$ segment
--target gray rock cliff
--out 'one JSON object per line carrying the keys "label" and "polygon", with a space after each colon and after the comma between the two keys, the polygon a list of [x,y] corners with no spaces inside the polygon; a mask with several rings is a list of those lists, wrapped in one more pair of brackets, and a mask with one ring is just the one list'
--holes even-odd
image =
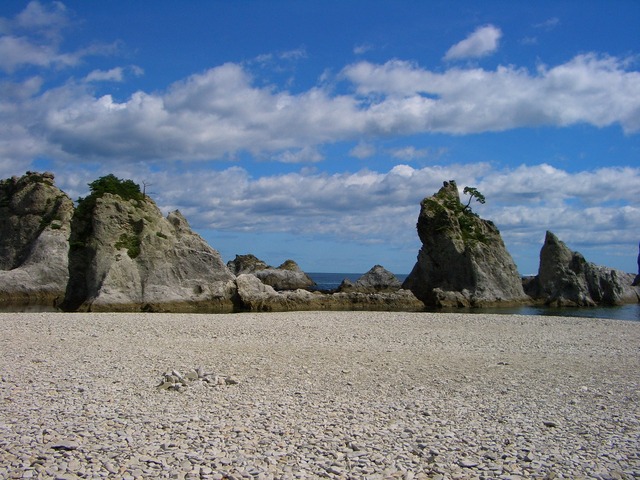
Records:
{"label": "gray rock cliff", "polygon": [[74,209],[72,200],[54,184],[54,176],[50,173],[27,172],[24,176],[0,181],[0,305],[40,305],[52,307],[61,301],[64,295],[68,278],[68,240],[70,233],[70,224]]}
{"label": "gray rock cliff", "polygon": [[212,248],[198,235],[192,231],[184,217],[177,211],[171,213],[165,218],[152,200],[145,196],[127,199],[113,193],[105,193],[99,196],[93,194],[79,205],[73,218],[69,257],[70,278],[62,307],[66,310],[99,311],[167,311],[171,312],[210,311],[232,311],[235,291],[234,276],[224,264],[218,252]]}
{"label": "gray rock cliff", "polygon": [[277,291],[302,289],[306,289],[315,285],[315,283],[307,274],[302,271],[295,261],[291,260],[287,260],[278,267],[275,268],[268,265],[263,261],[250,254],[245,255],[236,255],[235,259],[228,262],[227,265],[231,272],[236,275],[247,274],[253,274],[265,284],[270,286]]}
{"label": "gray rock cliff", "polygon": [[529,299],[524,292],[521,279],[511,255],[507,251],[499,231],[492,222],[482,219],[461,203],[456,182],[446,182],[436,195],[423,199],[417,225],[418,234],[422,244],[415,266],[403,284],[403,288],[408,288],[428,306],[441,307],[469,307],[492,306],[526,303]]}
{"label": "gray rock cliff", "polygon": [[540,264],[538,274],[528,287],[528,291],[532,297],[542,300],[545,304],[559,307],[576,306],[614,305],[626,303],[635,303],[639,301],[639,291],[630,285],[635,275],[588,262],[580,253],[571,250],[551,232],[547,231],[544,244],[540,253]]}

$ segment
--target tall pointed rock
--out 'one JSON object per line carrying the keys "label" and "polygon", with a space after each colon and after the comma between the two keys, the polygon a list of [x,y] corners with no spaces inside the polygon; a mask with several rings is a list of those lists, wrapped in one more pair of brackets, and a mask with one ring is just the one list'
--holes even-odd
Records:
{"label": "tall pointed rock", "polygon": [[418,234],[422,244],[415,266],[403,284],[403,288],[408,288],[428,306],[441,307],[472,307],[517,304],[527,301],[522,285],[522,281],[512,257],[508,253],[498,230],[492,222],[482,219],[461,202],[457,186],[454,181],[448,181],[434,196],[423,199],[417,225]]}
{"label": "tall pointed rock", "polygon": [[531,295],[542,300],[545,304],[559,307],[574,306],[614,305],[640,302],[640,291],[632,286],[633,274],[628,273],[589,262],[578,252],[573,251],[552,232],[547,231],[544,244],[541,250],[539,272],[534,282]]}

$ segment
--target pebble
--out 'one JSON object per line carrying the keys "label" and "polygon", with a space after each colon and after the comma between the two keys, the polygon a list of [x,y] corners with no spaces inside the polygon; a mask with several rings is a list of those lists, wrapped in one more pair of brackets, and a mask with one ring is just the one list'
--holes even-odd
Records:
{"label": "pebble", "polygon": [[640,323],[592,319],[512,316],[505,315],[355,312],[290,312],[282,314],[194,315],[136,314],[0,314],[0,478],[74,479],[78,478],[255,479],[477,479],[584,478],[624,480],[640,477],[640,358]]}

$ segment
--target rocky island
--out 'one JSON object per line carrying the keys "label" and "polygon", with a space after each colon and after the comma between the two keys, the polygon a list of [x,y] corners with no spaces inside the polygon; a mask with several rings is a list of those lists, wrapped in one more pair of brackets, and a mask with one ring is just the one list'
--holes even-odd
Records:
{"label": "rocky island", "polygon": [[530,301],[523,290],[522,281],[512,257],[508,253],[497,228],[492,222],[482,219],[470,210],[469,204],[462,205],[455,181],[448,181],[434,196],[423,199],[417,225],[418,234],[423,244],[418,254],[418,260],[403,286],[411,290],[428,306],[441,307],[473,307],[521,304]]}
{"label": "rocky island", "polygon": [[540,266],[538,275],[526,282],[526,290],[530,296],[541,301],[546,305],[561,307],[586,307],[600,305],[618,305],[626,303],[635,303],[639,301],[639,290],[633,285],[634,275],[594,264],[588,261],[578,252],[571,251],[553,232],[547,231],[544,244],[541,250],[540,259]]}
{"label": "rocky island", "polygon": [[414,268],[403,284],[379,264],[354,283],[346,281],[334,292],[313,291],[314,281],[291,259],[274,268],[251,254],[239,255],[225,265],[218,251],[193,231],[179,210],[163,216],[156,203],[133,182],[108,175],[89,184],[91,194],[74,204],[69,197],[55,186],[53,173],[28,172],[23,176],[0,181],[0,307],[31,306],[77,311],[217,312],[315,310],[363,310],[420,311],[426,308],[506,306],[542,303],[561,306],[608,305],[640,301],[638,287],[632,287],[633,275],[588,263],[579,253],[571,251],[549,231],[542,250],[539,275],[523,282],[496,226],[471,211],[471,200],[485,200],[477,190],[466,187],[463,192],[470,195],[467,205],[463,204],[455,181],[444,182],[442,189],[422,201],[416,229],[422,244]]}

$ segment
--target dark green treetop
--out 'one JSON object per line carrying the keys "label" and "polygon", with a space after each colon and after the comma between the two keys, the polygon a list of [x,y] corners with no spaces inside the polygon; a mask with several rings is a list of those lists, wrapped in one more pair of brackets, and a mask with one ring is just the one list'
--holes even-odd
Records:
{"label": "dark green treetop", "polygon": [[96,197],[100,197],[105,193],[115,194],[126,200],[132,200],[130,199],[143,200],[143,195],[138,184],[137,184],[131,180],[123,180],[118,178],[112,174],[108,174],[88,184],[92,195]]}
{"label": "dark green treetop", "polygon": [[470,207],[472,200],[476,199],[475,200],[482,204],[485,204],[486,200],[483,194],[481,193],[474,187],[465,186],[462,193],[470,195],[467,203],[464,207],[464,211],[470,211],[471,209]]}

